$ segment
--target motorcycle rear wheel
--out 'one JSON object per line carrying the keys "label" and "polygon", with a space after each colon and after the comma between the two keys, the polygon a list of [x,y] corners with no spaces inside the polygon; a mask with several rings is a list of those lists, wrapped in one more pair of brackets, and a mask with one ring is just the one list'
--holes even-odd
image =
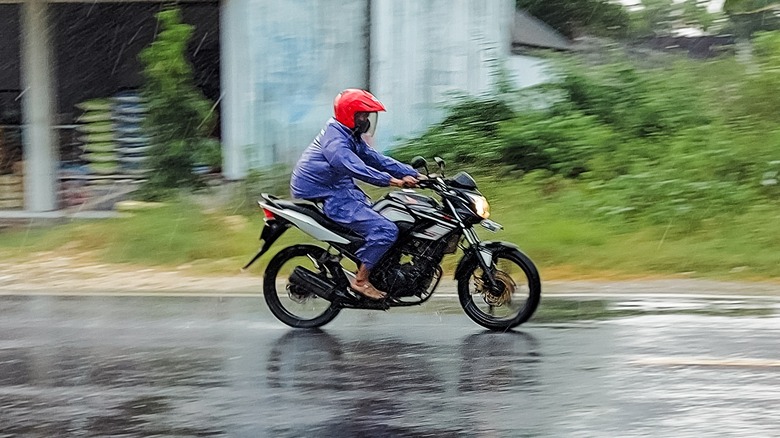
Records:
{"label": "motorcycle rear wheel", "polygon": [[538,272],[532,261],[523,253],[513,248],[504,247],[495,252],[491,269],[503,292],[498,297],[490,293],[486,284],[483,280],[483,271],[475,259],[471,263],[458,278],[458,292],[460,303],[465,313],[476,323],[491,330],[498,331],[507,331],[527,321],[533,314],[539,305],[541,293],[541,284]]}
{"label": "motorcycle rear wheel", "polygon": [[[290,284],[288,276],[296,266],[301,266],[313,272],[320,272],[319,268],[315,265],[315,261],[325,256],[326,250],[318,246],[301,244],[288,247],[282,250],[271,259],[265,271],[263,291],[265,300],[272,314],[282,322],[294,328],[315,328],[323,326],[333,320],[339,313],[341,308],[309,291],[302,289]],[[333,273],[326,269],[326,277],[330,282],[333,278]]]}

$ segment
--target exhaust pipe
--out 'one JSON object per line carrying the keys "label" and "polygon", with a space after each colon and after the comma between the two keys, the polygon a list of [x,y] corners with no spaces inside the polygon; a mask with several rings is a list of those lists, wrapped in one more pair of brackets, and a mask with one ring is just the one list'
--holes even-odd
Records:
{"label": "exhaust pipe", "polygon": [[293,270],[288,280],[290,283],[307,291],[311,292],[328,301],[332,301],[334,290],[337,288],[335,284],[322,278],[315,273],[307,269],[297,265]]}

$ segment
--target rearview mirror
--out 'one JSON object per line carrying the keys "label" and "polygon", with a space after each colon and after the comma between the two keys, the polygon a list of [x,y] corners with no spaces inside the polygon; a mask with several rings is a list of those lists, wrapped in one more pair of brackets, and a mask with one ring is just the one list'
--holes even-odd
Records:
{"label": "rearview mirror", "polygon": [[437,156],[434,159],[438,166],[440,170],[440,173],[444,173],[443,172],[445,168],[445,162],[442,158]]}
{"label": "rearview mirror", "polygon": [[425,169],[426,174],[428,173],[427,160],[421,156],[417,156],[412,159],[410,164],[413,168],[418,169]]}

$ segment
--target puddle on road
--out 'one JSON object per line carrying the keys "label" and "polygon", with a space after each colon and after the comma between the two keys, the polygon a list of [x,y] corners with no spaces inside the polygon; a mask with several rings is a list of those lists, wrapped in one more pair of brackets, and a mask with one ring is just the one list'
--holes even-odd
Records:
{"label": "puddle on road", "polygon": [[651,299],[643,298],[636,299],[616,300],[609,303],[608,310],[612,312],[638,312],[642,314],[686,314],[741,317],[746,316],[754,317],[759,316],[770,316],[775,315],[779,305],[775,300],[756,299],[731,299],[709,298],[683,298],[665,299],[661,297]]}
{"label": "puddle on road", "polygon": [[[777,315],[777,302],[767,299],[638,297],[606,299],[544,297],[535,319],[514,333],[486,333],[469,322],[455,300],[433,301],[420,308],[387,312],[348,312],[324,331],[289,330],[247,309],[247,299],[170,301],[170,307],[150,307],[146,300],[119,300],[88,308],[90,301],[40,299],[6,312],[0,322],[9,339],[0,341],[0,437],[109,436],[336,436],[678,436],[684,426],[699,432],[749,432],[754,436],[773,436],[765,431],[778,429],[780,418],[773,417],[780,389],[776,350],[778,319],[762,317]],[[87,326],[73,318],[81,313],[91,323]],[[93,317],[118,307],[108,318]],[[745,424],[728,423],[734,417],[744,418]],[[432,312],[461,315],[436,318]]]}
{"label": "puddle on road", "polygon": [[544,299],[532,321],[537,322],[562,322],[576,320],[612,319],[624,317],[650,315],[692,315],[738,317],[767,317],[777,314],[777,303],[769,301],[708,299],[704,298],[696,299],[667,299],[660,297],[652,298],[614,299],[587,299],[583,300],[550,298]]}
{"label": "puddle on road", "polygon": [[[765,299],[743,299],[745,300],[709,298],[681,298],[649,297],[604,299],[596,298],[544,297],[530,323],[553,323],[610,319],[635,316],[652,315],[671,315],[684,314],[710,316],[748,317],[761,317],[777,315],[780,307],[777,301]],[[464,313],[459,304],[452,300],[433,300],[421,307],[409,309],[415,313],[434,313],[447,315]]]}

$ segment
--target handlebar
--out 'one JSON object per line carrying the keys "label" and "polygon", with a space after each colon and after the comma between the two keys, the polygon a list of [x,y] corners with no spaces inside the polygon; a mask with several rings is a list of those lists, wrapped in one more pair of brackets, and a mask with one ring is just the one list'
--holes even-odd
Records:
{"label": "handlebar", "polygon": [[435,191],[441,194],[449,191],[449,187],[447,181],[442,179],[440,175],[430,174],[428,179],[418,180],[416,187],[423,189],[430,189]]}
{"label": "handlebar", "polygon": [[433,178],[428,178],[430,179],[426,179],[418,180],[417,187],[422,188],[432,188],[438,185],[438,184],[437,180]]}

